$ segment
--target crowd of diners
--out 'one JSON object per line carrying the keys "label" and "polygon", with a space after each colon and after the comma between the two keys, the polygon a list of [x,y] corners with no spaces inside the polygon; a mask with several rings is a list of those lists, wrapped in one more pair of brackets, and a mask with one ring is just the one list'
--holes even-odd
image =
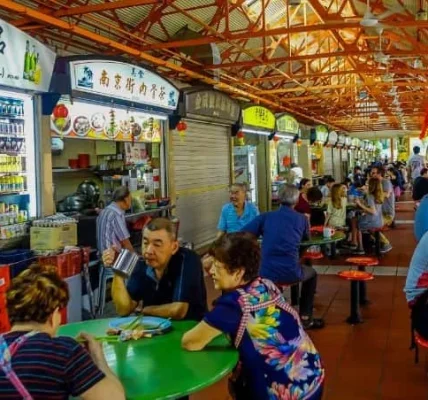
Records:
{"label": "crowd of diners", "polygon": [[[182,320],[196,320],[196,325],[182,337],[182,348],[188,351],[201,351],[218,335],[226,334],[239,352],[239,365],[232,376],[230,388],[233,396],[239,400],[298,399],[317,400],[322,398],[325,372],[320,356],[306,330],[323,328],[324,320],[313,317],[313,305],[317,284],[317,275],[314,267],[300,264],[299,247],[309,234],[311,224],[324,224],[338,228],[349,226],[349,249],[361,251],[360,231],[393,223],[395,208],[394,180],[407,179],[394,166],[394,176],[388,166],[374,165],[364,175],[358,166],[342,184],[327,177],[322,188],[312,187],[309,180],[301,178],[298,189],[294,184],[284,184],[280,194],[281,206],[276,210],[260,214],[255,206],[246,200],[245,185],[233,185],[230,191],[230,202],[223,207],[219,220],[217,238],[203,259],[193,251],[179,246],[174,225],[169,219],[158,218],[148,222],[143,231],[142,256],[128,281],[114,274],[112,296],[118,315],[126,316],[140,310],[146,315]],[[7,400],[47,400],[66,399],[71,395],[87,400],[109,399],[116,400],[125,398],[123,387],[108,366],[100,346],[90,335],[82,333],[79,340],[56,336],[60,321],[60,312],[67,304],[69,296],[67,285],[52,268],[34,265],[13,280],[7,292],[7,308],[12,326],[11,331],[0,336],[0,398]],[[412,312],[412,328],[427,339],[428,315],[428,196],[424,196],[417,211],[415,229],[419,242],[412,260],[405,290]],[[118,188],[113,201],[99,216],[98,242],[105,270],[109,270],[121,248],[131,249],[123,213],[130,205],[130,195],[126,188]],[[288,304],[278,287],[298,282],[302,283],[299,312]],[[207,304],[204,270],[208,271],[220,295],[210,308]],[[423,162],[417,174],[411,169],[413,188],[425,166]],[[355,200],[355,210],[347,211],[348,199]],[[389,251],[385,237],[383,251]]]}

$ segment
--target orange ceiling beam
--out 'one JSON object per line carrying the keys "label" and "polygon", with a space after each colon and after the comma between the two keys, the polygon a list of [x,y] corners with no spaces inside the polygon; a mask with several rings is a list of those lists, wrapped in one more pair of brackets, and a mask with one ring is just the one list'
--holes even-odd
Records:
{"label": "orange ceiling beam", "polygon": [[[62,17],[87,14],[120,9],[153,4],[159,3],[159,0],[116,0],[118,1],[104,2],[98,4],[94,4],[74,7],[64,8],[49,14],[50,16],[57,17]],[[14,21],[14,25],[19,27],[28,23],[32,20],[28,18],[23,18],[18,20]]]}
{"label": "orange ceiling beam", "polygon": [[[197,72],[189,70],[174,63],[157,58],[139,50],[107,38],[70,23],[16,3],[10,0],[2,0],[0,3],[0,8],[4,9],[19,15],[25,15],[31,19],[57,28],[64,31],[72,33],[119,51],[120,53],[129,55],[152,64],[159,67],[163,67],[186,75],[190,78],[199,80],[209,85],[213,85],[219,89],[234,94],[239,95],[276,110],[281,109],[292,113],[296,116],[300,116],[318,123],[324,124],[328,123],[321,118],[306,114],[295,109],[288,107],[282,99],[270,99],[258,96],[248,91],[241,90],[234,86],[221,82]],[[332,127],[336,129],[343,129],[343,127],[337,126]]]}

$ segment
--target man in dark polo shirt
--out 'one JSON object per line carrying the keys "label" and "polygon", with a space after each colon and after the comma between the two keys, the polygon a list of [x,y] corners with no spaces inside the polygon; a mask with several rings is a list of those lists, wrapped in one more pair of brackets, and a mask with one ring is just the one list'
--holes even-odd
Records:
{"label": "man in dark polo shirt", "polygon": [[[127,283],[119,275],[115,274],[112,287],[112,297],[119,315],[128,315],[135,310],[139,302],[142,302],[144,316],[145,315],[176,319],[201,320],[207,310],[206,291],[201,261],[199,256],[191,250],[180,248],[175,236],[174,227],[170,220],[163,218],[156,218],[145,227],[143,234],[143,260],[139,261]],[[103,261],[105,265],[112,265],[116,256],[114,249],[108,249],[103,254]]]}
{"label": "man in dark polo shirt", "polygon": [[305,265],[300,265],[299,256],[299,249],[301,241],[307,238],[309,234],[309,224],[307,218],[293,209],[298,200],[299,192],[297,188],[291,184],[287,184],[281,189],[280,196],[281,206],[278,210],[261,214],[241,230],[251,233],[258,237],[263,236],[262,247],[262,258],[260,276],[279,284],[302,282],[300,301],[300,315],[305,329],[318,329],[324,327],[324,320],[316,319],[312,317],[314,299],[317,283],[317,273],[313,267]]}

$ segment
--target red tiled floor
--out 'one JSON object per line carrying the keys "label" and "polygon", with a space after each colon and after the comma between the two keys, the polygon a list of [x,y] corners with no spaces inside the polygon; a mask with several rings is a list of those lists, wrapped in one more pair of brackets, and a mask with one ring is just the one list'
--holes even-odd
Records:
{"label": "red tiled floor", "polygon": [[[327,374],[324,400],[428,400],[428,378],[424,372],[424,354],[421,350],[420,365],[414,365],[414,353],[409,351],[410,337],[409,312],[403,291],[405,277],[397,276],[376,276],[374,281],[368,283],[368,294],[373,303],[361,311],[365,323],[353,327],[346,324],[345,320],[349,313],[349,283],[333,275],[320,275],[315,304],[315,314],[324,316],[327,326],[321,331],[309,332],[322,357]],[[404,224],[386,233],[395,248],[383,258],[381,266],[408,266],[416,243],[413,237],[413,224]],[[224,380],[216,385],[191,397],[192,400],[228,400],[227,382]],[[397,220],[413,220],[413,204],[399,204],[400,210],[397,215]],[[210,301],[218,295],[213,289],[211,282],[207,281]],[[345,265],[344,261],[340,259],[328,265]]]}

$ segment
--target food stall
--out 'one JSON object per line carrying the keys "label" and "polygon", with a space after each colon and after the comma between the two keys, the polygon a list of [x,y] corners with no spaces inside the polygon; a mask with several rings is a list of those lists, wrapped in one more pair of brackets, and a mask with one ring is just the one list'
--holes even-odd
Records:
{"label": "food stall", "polygon": [[[240,105],[226,94],[213,89],[193,87],[182,91],[182,97],[179,105],[178,114],[170,117],[170,149],[169,155],[171,176],[170,183],[170,194],[176,205],[176,214],[180,220],[180,235],[187,241],[192,242],[195,247],[199,248],[211,243],[216,238],[218,221],[222,207],[229,199],[228,190],[233,177],[237,182],[247,179],[248,173],[248,163],[235,170],[232,178],[231,146],[232,126],[238,123],[240,115]],[[199,216],[196,221],[195,215]]]}
{"label": "food stall", "polygon": [[275,135],[270,143],[271,178],[272,184],[272,194],[271,196],[272,204],[278,204],[280,188],[282,184],[287,183],[297,184],[299,180],[295,176],[292,172],[292,164],[298,165],[298,152],[297,143],[300,138],[300,127],[298,121],[292,116],[288,114],[278,114],[276,117],[276,128]]}
{"label": "food stall", "polygon": [[[144,67],[127,63],[123,58],[77,56],[57,58],[50,92],[61,95],[53,110],[50,120],[50,128],[53,144],[52,169],[57,209],[63,212],[75,212],[88,215],[90,221],[79,223],[79,243],[95,247],[95,227],[96,209],[108,205],[117,186],[126,184],[133,195],[132,209],[126,216],[128,222],[132,223],[146,215],[168,211],[172,207],[165,198],[168,194],[165,141],[168,116],[177,109],[179,92],[170,82]],[[140,245],[138,237],[135,244]]]}
{"label": "food stall", "polygon": [[28,220],[40,215],[40,208],[41,176],[39,171],[41,107],[43,93],[48,92],[56,56],[49,48],[13,26],[0,19],[0,248],[18,247],[23,238],[27,236],[27,230]]}
{"label": "food stall", "polygon": [[[334,162],[338,163],[337,156],[337,152],[335,148],[334,148],[337,143],[338,137],[337,132],[333,131],[329,131],[326,144],[323,150],[324,158],[324,176],[330,176],[335,177]],[[334,156],[336,156],[335,158],[334,160]]]}
{"label": "food stall", "polygon": [[324,166],[323,162],[324,158],[324,147],[327,141],[328,135],[328,129],[323,125],[319,125],[311,129],[310,143],[312,146],[311,151],[312,161],[313,183],[314,185],[318,185],[320,180],[324,174]]}
{"label": "food stall", "polygon": [[347,158],[343,158],[343,150],[345,143],[345,136],[342,134],[338,134],[338,139],[336,145],[333,149],[334,176],[337,182],[342,182],[346,174]]}
{"label": "food stall", "polygon": [[276,126],[276,122],[275,115],[268,109],[264,107],[256,105],[248,105],[242,109],[240,121],[234,141],[233,153],[235,176],[242,168],[244,172],[234,180],[238,182],[246,183],[249,189],[250,197],[251,201],[257,205],[261,211],[266,211],[270,208],[271,202],[270,200],[271,176],[269,165],[269,140],[273,137]]}
{"label": "food stall", "polygon": [[[352,152],[351,148],[352,146],[352,138],[348,136],[345,135],[345,142],[344,146],[342,150],[342,162],[344,166],[344,178],[348,177],[349,174],[352,168],[352,162],[353,164],[352,156]],[[346,167],[345,165],[346,162]]]}

